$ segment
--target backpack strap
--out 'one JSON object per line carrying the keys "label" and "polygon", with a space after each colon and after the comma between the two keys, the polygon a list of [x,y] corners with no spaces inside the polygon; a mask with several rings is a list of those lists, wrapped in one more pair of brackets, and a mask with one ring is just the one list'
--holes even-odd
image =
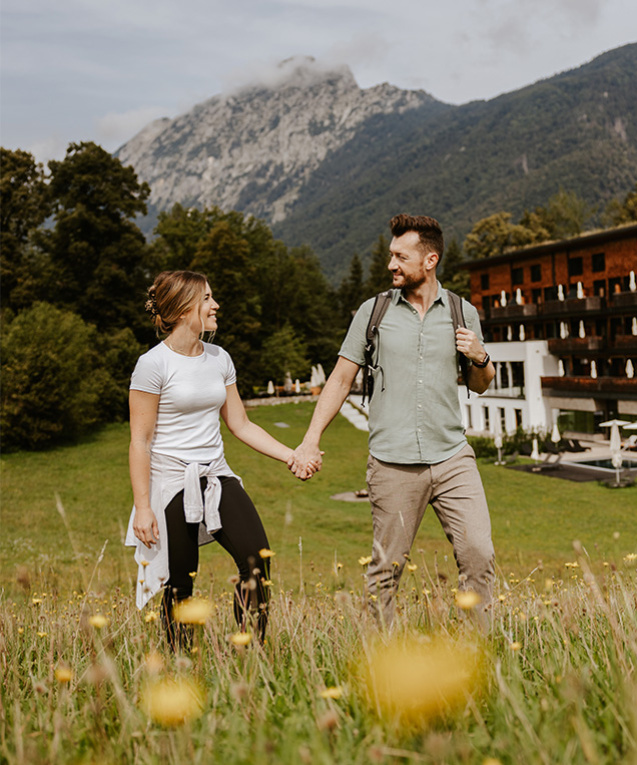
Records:
{"label": "backpack strap", "polygon": [[389,290],[376,295],[366,330],[366,338],[364,352],[363,389],[363,395],[362,404],[364,405],[366,397],[369,402],[373,394],[374,382],[373,371],[378,368],[378,364],[374,364],[375,339],[378,334],[378,330],[391,301],[392,291]]}
{"label": "backpack strap", "polygon": [[[462,305],[462,298],[449,290],[447,291],[454,330],[454,340],[455,338],[455,331],[460,327],[465,328],[466,326]],[[467,357],[458,351],[458,362],[462,378],[467,390],[468,397],[470,398],[470,393],[468,381],[469,370]]]}

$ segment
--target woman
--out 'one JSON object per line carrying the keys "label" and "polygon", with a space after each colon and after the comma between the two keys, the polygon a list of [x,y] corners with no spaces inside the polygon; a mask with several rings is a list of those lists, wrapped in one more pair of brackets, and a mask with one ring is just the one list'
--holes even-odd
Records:
{"label": "woman", "polygon": [[258,552],[268,547],[267,537],[254,505],[225,460],[219,420],[220,414],[231,433],[255,450],[286,463],[293,452],[248,419],[237,390],[235,369],[228,353],[218,346],[201,341],[202,333],[216,331],[218,307],[205,276],[189,271],[162,272],[148,291],[147,307],[157,331],[168,337],[138,359],[130,384],[130,474],[135,502],[125,544],[137,547],[135,558],[139,565],[137,604],[140,609],[163,587],[162,615],[172,647],[188,639],[172,620],[172,604],[192,596],[194,572],[198,569],[198,546],[216,540],[233,556],[241,578],[235,593],[235,619],[244,630],[249,613],[255,613],[259,635],[263,640],[267,619],[267,593],[262,581],[269,576],[268,562]]}

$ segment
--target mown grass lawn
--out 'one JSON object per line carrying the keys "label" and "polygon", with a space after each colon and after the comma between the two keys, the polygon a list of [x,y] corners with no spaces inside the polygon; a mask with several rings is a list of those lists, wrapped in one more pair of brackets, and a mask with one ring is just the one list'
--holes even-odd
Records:
{"label": "mown grass lawn", "polygon": [[[97,576],[101,586],[123,585],[135,581],[132,551],[122,546],[132,500],[127,468],[128,428],[123,424],[109,426],[77,446],[61,447],[47,452],[10,454],[2,457],[2,586],[13,592],[18,573],[55,582],[60,589],[81,588],[106,541],[107,545]],[[358,582],[360,577],[359,557],[370,554],[371,522],[367,503],[350,503],[331,500],[332,495],[365,487],[366,437],[339,415],[324,435],[324,470],[307,483],[296,481],[283,465],[259,455],[225,433],[227,461],[242,478],[263,517],[271,547],[277,553],[275,573],[288,588],[298,587],[302,577],[313,585],[319,576],[329,583],[339,562],[339,579]],[[480,463],[480,468],[489,502],[499,570],[521,578],[540,565],[547,574],[557,573],[572,556],[572,542],[579,539],[595,564],[613,561],[637,549],[636,511],[637,489],[614,491],[593,482],[579,484]],[[312,404],[284,404],[252,408],[250,417],[291,447],[299,443],[311,416]],[[452,552],[433,512],[429,508],[413,551],[415,557],[421,549],[428,567],[437,566],[447,577],[456,575]],[[232,564],[224,552],[212,545],[203,549],[201,573],[225,578],[234,572]],[[66,513],[67,527],[56,506],[57,495]]]}

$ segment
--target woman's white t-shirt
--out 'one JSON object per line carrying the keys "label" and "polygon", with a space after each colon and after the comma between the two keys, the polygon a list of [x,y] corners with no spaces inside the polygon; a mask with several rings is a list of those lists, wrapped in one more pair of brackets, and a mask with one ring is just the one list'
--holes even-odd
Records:
{"label": "woman's white t-shirt", "polygon": [[160,395],[154,436],[151,446],[151,452],[177,458],[186,462],[208,463],[223,457],[223,443],[220,430],[219,413],[226,400],[226,387],[236,382],[236,372],[230,355],[217,345],[203,343],[203,353],[194,357],[185,356],[170,349],[165,343],[161,342],[139,358],[131,379],[130,389]]}

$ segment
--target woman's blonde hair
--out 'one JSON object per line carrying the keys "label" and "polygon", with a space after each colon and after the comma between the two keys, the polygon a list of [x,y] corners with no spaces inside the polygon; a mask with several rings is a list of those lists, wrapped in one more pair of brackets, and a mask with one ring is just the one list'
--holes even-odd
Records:
{"label": "woman's blonde hair", "polygon": [[151,314],[152,320],[158,334],[170,334],[175,327],[180,317],[202,301],[206,288],[208,279],[203,274],[185,270],[178,271],[166,271],[161,273],[155,278],[154,282],[148,290],[148,299],[145,305],[146,310]]}

